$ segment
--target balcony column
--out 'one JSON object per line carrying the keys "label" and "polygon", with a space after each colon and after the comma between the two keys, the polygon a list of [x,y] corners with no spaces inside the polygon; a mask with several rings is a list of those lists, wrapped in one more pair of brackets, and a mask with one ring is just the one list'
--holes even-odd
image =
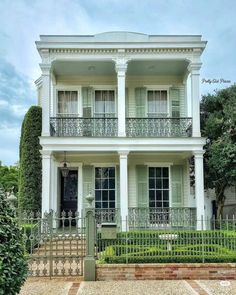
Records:
{"label": "balcony column", "polygon": [[201,63],[191,63],[188,68],[188,69],[191,74],[191,95],[192,115],[192,136],[195,137],[201,137],[200,128],[200,73]]}
{"label": "balcony column", "polygon": [[121,137],[125,137],[126,135],[126,118],[125,113],[126,115],[125,107],[126,103],[125,102],[125,78],[127,67],[127,61],[125,60],[121,60],[116,61],[117,83],[118,89],[118,136]]}
{"label": "balcony column", "polygon": [[42,158],[42,210],[41,208],[42,215],[43,217],[45,212],[49,212],[51,208],[51,196],[50,198],[51,192],[51,151],[46,151],[42,150],[41,152]]}
{"label": "balcony column", "polygon": [[122,231],[124,231],[128,230],[128,224],[126,224],[126,221],[128,217],[128,153],[130,152],[126,151],[121,151],[123,152],[119,152],[120,164],[120,207],[121,223],[121,227]]}
{"label": "balcony column", "polygon": [[197,217],[197,230],[206,229],[205,224],[205,215],[204,208],[205,210],[204,197],[204,176],[203,157],[204,151],[200,151],[198,152],[194,152],[195,170],[195,197],[196,201]]}
{"label": "balcony column", "polygon": [[50,136],[50,87],[51,80],[50,77],[50,71],[51,65],[49,64],[42,64],[40,65],[42,72],[42,100],[41,104],[42,108],[42,136]]}

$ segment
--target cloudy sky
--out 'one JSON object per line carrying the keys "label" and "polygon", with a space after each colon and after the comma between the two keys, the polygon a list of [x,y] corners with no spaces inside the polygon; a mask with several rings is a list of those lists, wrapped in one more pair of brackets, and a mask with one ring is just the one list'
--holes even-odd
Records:
{"label": "cloudy sky", "polygon": [[[40,75],[39,64],[40,60],[34,42],[39,39],[39,34],[94,34],[107,31],[125,30],[151,34],[203,34],[203,39],[209,41],[202,59],[203,63],[201,78],[230,80],[231,84],[236,82],[236,19],[235,15],[236,7],[236,0],[145,0],[141,1],[133,0],[31,0],[0,0],[0,129],[0,160],[5,164],[10,165],[18,161],[18,151],[19,137],[22,119],[29,106],[37,104],[34,82]],[[218,83],[210,85],[203,83],[201,89],[203,94],[231,85],[229,84]]]}

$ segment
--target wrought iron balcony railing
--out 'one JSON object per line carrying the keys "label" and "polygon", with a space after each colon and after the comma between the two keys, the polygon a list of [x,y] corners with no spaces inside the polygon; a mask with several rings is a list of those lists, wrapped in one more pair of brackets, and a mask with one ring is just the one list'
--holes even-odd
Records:
{"label": "wrought iron balcony railing", "polygon": [[126,118],[126,133],[128,137],[191,137],[192,133],[192,118]]}
{"label": "wrought iron balcony railing", "polygon": [[176,227],[191,228],[195,228],[196,224],[196,208],[189,207],[167,208],[144,208],[137,207],[133,208],[129,208],[129,228],[171,228]]}
{"label": "wrought iron balcony railing", "polygon": [[64,137],[64,136],[87,137],[113,137],[117,136],[118,122],[118,118],[94,118],[72,117],[50,117],[50,128],[51,136]]}
{"label": "wrought iron balcony railing", "polygon": [[120,223],[120,218],[121,220],[120,213],[120,209],[118,208],[110,209],[112,208],[106,209],[97,209],[96,207],[95,212],[95,217],[97,225],[101,225],[103,223],[116,223],[118,226]]}

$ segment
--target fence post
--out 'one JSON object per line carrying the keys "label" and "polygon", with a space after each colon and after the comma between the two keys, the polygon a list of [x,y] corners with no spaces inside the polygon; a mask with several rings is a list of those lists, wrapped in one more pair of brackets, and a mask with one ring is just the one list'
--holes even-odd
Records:
{"label": "fence post", "polygon": [[[93,200],[92,200],[89,207],[85,209],[86,232],[86,256],[84,260],[84,277],[85,281],[95,281],[96,279],[96,273],[95,252],[95,210],[91,205]],[[86,199],[90,202],[88,196]]]}

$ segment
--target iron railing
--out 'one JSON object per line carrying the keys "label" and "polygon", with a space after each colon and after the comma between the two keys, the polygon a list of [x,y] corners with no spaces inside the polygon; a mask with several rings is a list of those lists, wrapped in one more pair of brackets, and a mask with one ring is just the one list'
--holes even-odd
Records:
{"label": "iron railing", "polygon": [[98,226],[101,226],[102,223],[116,223],[119,227],[121,218],[120,215],[120,209],[118,208],[110,209],[110,208],[108,209],[95,209],[95,216],[96,222]]}
{"label": "iron railing", "polygon": [[145,208],[135,207],[133,208],[129,208],[129,217],[128,215],[129,227],[131,229],[136,229],[165,228],[167,229],[177,227],[187,228],[192,229],[196,227],[196,208],[186,207],[174,208],[176,207],[168,208]]}
{"label": "iron railing", "polygon": [[117,136],[118,124],[118,118],[93,118],[71,117],[50,117],[50,130],[51,136],[64,137],[64,136],[83,137],[113,137]]}
{"label": "iron railing", "polygon": [[126,131],[127,137],[191,137],[192,133],[192,118],[126,118]]}

